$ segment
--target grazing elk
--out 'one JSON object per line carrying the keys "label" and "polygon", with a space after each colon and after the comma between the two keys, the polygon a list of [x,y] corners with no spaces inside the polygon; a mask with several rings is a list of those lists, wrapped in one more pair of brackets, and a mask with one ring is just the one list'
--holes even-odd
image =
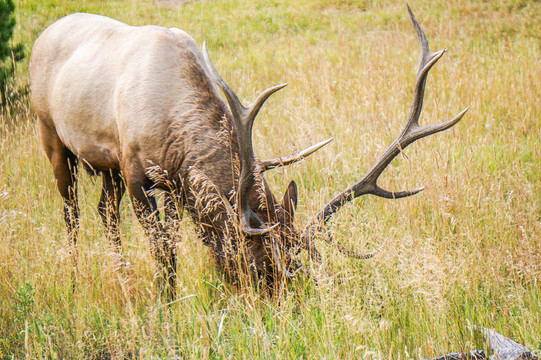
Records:
{"label": "grazing elk", "polygon": [[[192,38],[179,29],[154,26],[133,27],[105,17],[85,14],[72,14],[52,24],[36,41],[31,58],[30,71],[33,104],[38,116],[43,146],[52,165],[58,188],[64,200],[64,214],[71,251],[75,260],[78,223],[77,186],[77,163],[81,162],[88,171],[102,174],[103,186],[98,209],[114,250],[121,251],[118,226],[120,201],[127,187],[137,216],[150,240],[150,247],[170,296],[174,294],[176,255],[171,226],[186,208],[197,226],[204,243],[212,248],[219,267],[235,282],[242,273],[272,286],[291,276],[302,267],[296,256],[302,250],[307,250],[313,260],[320,259],[312,239],[321,235],[348,255],[364,257],[337,244],[324,230],[325,222],[343,205],[361,195],[371,194],[387,198],[399,198],[412,195],[423,189],[392,193],[377,186],[377,178],[404,147],[421,138],[449,128],[460,120],[467,109],[451,120],[437,125],[419,126],[418,121],[421,110],[427,73],[445,51],[432,53],[422,30],[408,7],[422,50],[413,103],[404,130],[363,178],[331,200],[301,232],[293,227],[293,220],[297,199],[296,185],[291,181],[280,205],[276,200],[262,175],[264,171],[300,160],[328,143],[329,139],[288,157],[262,161],[254,155],[252,145],[252,128],[255,117],[268,97],[286,84],[275,86],[262,92],[250,107],[245,107],[215,69],[204,44],[202,54]],[[164,220],[160,223],[153,188],[164,190]],[[224,93],[228,105],[220,98],[218,88]]]}

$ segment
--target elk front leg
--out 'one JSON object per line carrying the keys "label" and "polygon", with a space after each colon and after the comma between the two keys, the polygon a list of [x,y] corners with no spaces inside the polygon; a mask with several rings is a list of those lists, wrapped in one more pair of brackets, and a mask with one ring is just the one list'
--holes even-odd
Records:
{"label": "elk front leg", "polygon": [[125,191],[125,186],[120,174],[120,170],[111,170],[102,172],[103,183],[101,196],[98,206],[98,211],[101,217],[112,252],[115,256],[117,262],[121,263],[121,245],[119,227],[120,214],[119,207],[122,197]]}
{"label": "elk front leg", "polygon": [[164,221],[165,231],[168,235],[168,237],[172,239],[179,236],[180,222],[182,218],[183,204],[183,200],[182,196],[176,193],[172,192],[164,192]]}
{"label": "elk front leg", "polygon": [[126,176],[128,190],[130,194],[136,215],[150,241],[150,250],[158,265],[158,284],[160,292],[165,294],[168,300],[174,299],[175,294],[176,272],[176,259],[175,244],[164,228],[159,219],[159,215],[156,202],[154,197],[148,194],[150,185],[146,180],[134,181],[134,178]]}

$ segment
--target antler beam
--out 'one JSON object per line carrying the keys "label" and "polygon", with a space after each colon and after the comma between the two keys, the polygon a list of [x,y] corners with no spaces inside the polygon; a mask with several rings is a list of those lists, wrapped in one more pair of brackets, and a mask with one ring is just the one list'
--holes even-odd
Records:
{"label": "antler beam", "polygon": [[[396,192],[384,190],[377,184],[377,180],[393,159],[412,143],[422,138],[450,128],[460,121],[469,108],[462,111],[451,120],[437,124],[429,125],[419,125],[419,118],[421,113],[427,76],[430,70],[446,51],[445,49],[437,52],[431,52],[425,35],[409,6],[407,6],[410,17],[418,37],[421,49],[421,59],[417,76],[411,108],[404,129],[379,158],[363,178],[336,196],[328,203],[322,209],[303,231],[302,240],[305,248],[309,249],[313,248],[312,239],[319,234],[324,233],[324,226],[331,217],[335,213],[347,203],[363,195],[370,194],[390,199],[396,199],[414,195],[423,190],[422,187],[411,190]],[[340,243],[339,249],[345,249]]]}
{"label": "antler beam", "polygon": [[248,107],[244,107],[241,103],[236,94],[230,87],[221,77],[215,68],[210,58],[206,47],[206,43],[203,43],[203,54],[206,65],[218,87],[222,90],[228,102],[237,131],[240,155],[241,169],[238,194],[239,216],[242,231],[248,235],[260,235],[269,231],[278,224],[268,227],[264,227],[264,223],[251,209],[249,205],[249,194],[255,183],[254,173],[256,169],[256,163],[252,143],[252,131],[254,120],[265,101],[274,93],[288,84],[282,84],[271,87],[263,91],[256,99],[252,105]]}

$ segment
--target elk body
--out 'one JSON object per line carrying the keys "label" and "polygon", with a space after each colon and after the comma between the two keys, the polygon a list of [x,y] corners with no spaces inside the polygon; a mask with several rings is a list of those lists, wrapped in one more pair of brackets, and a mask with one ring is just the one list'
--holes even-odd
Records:
{"label": "elk body", "polygon": [[[269,284],[288,277],[302,267],[294,255],[306,249],[314,260],[320,259],[312,239],[322,235],[349,255],[359,256],[334,241],[324,230],[325,222],[343,205],[361,195],[370,194],[391,198],[409,196],[421,190],[393,193],[378,188],[376,181],[385,168],[400,151],[415,140],[453,126],[464,115],[465,110],[448,122],[427,126],[418,126],[427,73],[445,51],[432,53],[420,27],[408,7],[421,44],[422,55],[412,107],[405,129],[378,160],[366,176],[331,200],[301,232],[292,226],[297,197],[296,184],[291,182],[280,205],[272,194],[262,174],[270,168],[289,164],[307,156],[330,141],[324,141],[292,156],[262,161],[253,154],[251,133],[254,119],[267,98],[285,85],[274,86],[261,93],[250,107],[244,107],[213,66],[205,46],[202,53],[192,38],[179,29],[154,26],[133,27],[105,17],[86,14],[72,14],[58,21],[45,30],[34,45],[30,67],[32,99],[38,117],[43,146],[52,165],[57,186],[64,200],[64,214],[71,251],[75,260],[79,212],[77,202],[77,166],[79,162],[89,171],[102,174],[103,186],[98,209],[115,252],[120,252],[119,222],[119,205],[126,188],[131,198],[135,212],[149,239],[151,251],[159,266],[162,277],[170,290],[174,289],[176,256],[171,224],[180,218],[183,208],[187,209],[199,229],[204,243],[212,248],[218,264],[232,278],[244,271]],[[164,221],[159,218],[153,190],[164,190]],[[225,94],[227,105],[220,96],[218,88]]]}

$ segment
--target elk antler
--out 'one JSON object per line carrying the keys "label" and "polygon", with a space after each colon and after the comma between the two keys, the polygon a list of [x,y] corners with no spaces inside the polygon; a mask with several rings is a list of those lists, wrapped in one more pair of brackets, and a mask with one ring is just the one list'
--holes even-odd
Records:
{"label": "elk antler", "polygon": [[206,64],[214,80],[225,95],[230,108],[237,131],[239,147],[241,167],[238,196],[239,212],[240,223],[242,231],[248,235],[260,235],[269,231],[278,224],[268,227],[263,227],[264,223],[249,207],[249,193],[255,184],[254,172],[256,168],[256,163],[252,145],[252,131],[253,123],[261,107],[270,95],[286,86],[287,84],[276,85],[267,89],[260,94],[251,106],[247,107],[243,106],[235,93],[221,77],[215,68],[209,56],[205,43],[203,43],[203,53]]}
{"label": "elk antler", "polygon": [[325,140],[311,146],[295,154],[286,157],[282,157],[261,161],[259,166],[261,172],[267,171],[267,170],[283,166],[286,166],[296,162],[302,160],[329,143],[333,140],[332,136],[331,138]]}
{"label": "elk antler", "polygon": [[[413,100],[405,127],[399,135],[378,159],[372,167],[363,178],[333,198],[303,230],[302,238],[303,246],[308,250],[313,248],[313,238],[319,234],[324,233],[324,226],[334,213],[347,203],[360,196],[370,194],[390,199],[397,199],[413,195],[423,190],[423,188],[397,192],[387,191],[378,186],[377,181],[379,177],[394,158],[407,146],[419,139],[450,128],[460,121],[469,108],[466,108],[451,120],[438,124],[421,126],[418,122],[422,108],[426,79],[429,71],[442,56],[446,49],[434,53],[430,51],[428,42],[422,29],[412,12],[409,6],[407,6],[408,11],[419,40],[421,51],[421,59],[416,81]],[[340,251],[350,253],[341,244],[337,244]]]}

